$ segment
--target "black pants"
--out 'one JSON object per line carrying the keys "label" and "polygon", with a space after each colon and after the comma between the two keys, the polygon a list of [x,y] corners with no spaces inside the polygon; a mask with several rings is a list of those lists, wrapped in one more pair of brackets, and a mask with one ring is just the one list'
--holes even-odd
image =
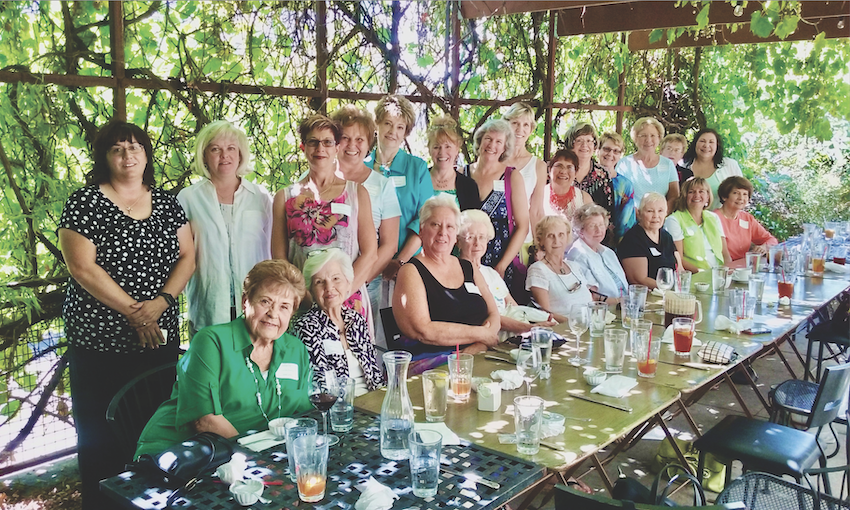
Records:
{"label": "black pants", "polygon": [[125,464],[133,459],[125,458],[114,434],[106,421],[106,410],[113,396],[129,381],[146,370],[176,360],[178,355],[177,347],[176,343],[139,354],[120,354],[99,352],[72,346],[68,348],[70,379],[73,412],[77,434],[78,461],[82,482],[83,510],[103,510],[118,506],[100,494],[99,481],[122,472]]}

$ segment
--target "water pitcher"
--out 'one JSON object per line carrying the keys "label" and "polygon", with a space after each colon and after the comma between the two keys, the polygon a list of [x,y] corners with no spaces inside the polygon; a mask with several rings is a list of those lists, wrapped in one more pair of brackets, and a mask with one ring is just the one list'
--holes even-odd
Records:
{"label": "water pitcher", "polygon": [[387,392],[382,403],[380,426],[380,446],[382,456],[388,459],[397,460],[403,460],[409,458],[409,436],[413,429],[414,414],[406,383],[408,367],[412,357],[411,353],[404,351],[390,351],[383,354],[383,359],[387,370],[388,380]]}

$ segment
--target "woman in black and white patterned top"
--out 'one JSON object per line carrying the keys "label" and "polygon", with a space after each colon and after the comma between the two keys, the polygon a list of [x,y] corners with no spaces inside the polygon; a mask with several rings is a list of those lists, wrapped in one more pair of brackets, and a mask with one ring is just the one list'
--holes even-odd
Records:
{"label": "woman in black and white patterned top", "polygon": [[355,378],[355,395],[358,396],[382,386],[386,381],[378,364],[375,350],[365,317],[343,304],[349,295],[354,272],[350,257],[337,247],[311,252],[304,264],[303,273],[314,302],[310,309],[296,319],[293,325],[294,334],[307,346],[315,380],[324,381],[325,371],[333,370],[338,378]]}
{"label": "woman in black and white patterned top", "polygon": [[83,508],[106,508],[111,504],[100,499],[98,481],[121,471],[128,460],[105,419],[106,408],[117,390],[143,371],[178,359],[177,296],[182,290],[195,268],[191,229],[176,198],[153,186],[152,145],[146,132],[134,125],[114,120],[102,128],[94,143],[94,167],[87,177],[87,185],[73,193],[65,204],[58,230],[60,246],[71,276],[63,309],[67,338],[73,410],[78,437],[78,457],[83,485]]}

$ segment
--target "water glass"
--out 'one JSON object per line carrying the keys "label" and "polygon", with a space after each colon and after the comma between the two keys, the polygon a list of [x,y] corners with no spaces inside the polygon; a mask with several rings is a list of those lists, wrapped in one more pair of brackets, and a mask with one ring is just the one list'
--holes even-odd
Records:
{"label": "water glass", "polygon": [[338,379],[339,391],[338,399],[331,408],[330,413],[330,419],[331,427],[334,432],[348,432],[352,429],[353,423],[354,413],[355,379],[350,377]]}
{"label": "water glass", "polygon": [[468,401],[471,393],[471,382],[473,366],[473,355],[464,353],[454,353],[449,356],[448,363],[451,387],[451,395],[456,402],[462,403]]}
{"label": "water glass", "polygon": [[641,313],[644,311],[648,289],[645,285],[633,284],[629,285],[628,292],[629,297],[632,304],[631,309],[637,311],[637,313]]}
{"label": "water glass", "polygon": [[677,291],[681,293],[690,293],[692,274],[690,271],[683,270],[678,272]]}
{"label": "water glass", "polygon": [[658,269],[656,277],[656,284],[659,290],[663,293],[673,288],[675,284],[674,276],[674,272],[672,268],[662,267]]}
{"label": "water glass", "polygon": [[424,430],[411,432],[409,442],[411,452],[410,461],[410,466],[413,494],[418,497],[423,498],[433,497],[437,494],[439,478],[442,435],[435,431]]}
{"label": "water glass", "polygon": [[715,294],[719,294],[725,291],[728,272],[728,268],[724,266],[712,268],[712,289]]}
{"label": "water glass", "polygon": [[517,444],[517,450],[520,454],[529,455],[537,454],[539,450],[541,426],[544,407],[544,402],[542,398],[534,396],[521,396],[514,399],[514,416]]}
{"label": "water glass", "polygon": [[605,371],[611,373],[621,373],[623,370],[625,353],[628,336],[627,331],[613,328],[606,328],[603,332],[605,360]]}
{"label": "water glass", "polygon": [[300,499],[305,502],[318,502],[324,498],[326,485],[326,477],[329,449],[329,444],[325,436],[318,436],[308,435],[295,438],[293,443],[292,454],[294,458],[297,488]]}
{"label": "water glass", "polygon": [[739,321],[753,318],[755,313],[756,297],[749,294],[748,290],[738,289],[734,289],[730,291],[729,300],[729,319]]}
{"label": "water glass", "polygon": [[530,339],[523,339],[517,352],[516,361],[517,371],[526,382],[527,391],[527,395],[530,395],[530,385],[539,375],[541,370],[542,360],[541,352],[538,346]]}
{"label": "water glass", "polygon": [[763,276],[759,275],[752,275],[748,282],[748,291],[750,295],[756,298],[757,302],[761,302],[763,299],[764,288],[765,284],[765,280]]}
{"label": "water glass", "polygon": [[316,420],[311,418],[299,418],[288,422],[285,426],[288,464],[290,473],[290,478],[292,482],[297,482],[296,469],[293,452],[294,448],[294,443],[297,438],[305,436],[316,436],[318,433],[318,424]]}
{"label": "water glass", "polygon": [[660,339],[653,339],[651,333],[652,323],[648,321],[642,321],[636,326],[634,323],[631,331],[634,345],[633,356],[637,359],[638,375],[642,377],[651,378],[655,377],[660,350],[661,343]]}
{"label": "water glass", "polygon": [[541,362],[540,379],[548,379],[551,375],[551,355],[553,347],[553,332],[550,328],[539,326],[531,327],[531,332],[530,332],[532,343],[539,348],[541,357]]}
{"label": "water glass", "polygon": [[422,375],[425,414],[427,422],[440,422],[444,421],[447,410],[447,404],[449,380],[449,374],[441,370],[427,370]]}
{"label": "water glass", "polygon": [[695,323],[693,319],[689,318],[683,318],[679,317],[672,320],[674,350],[676,355],[681,356],[690,356],[690,352],[692,347],[695,328]]}
{"label": "water glass", "polygon": [[781,253],[782,249],[781,245],[775,245],[769,247],[768,256],[768,272],[775,272],[777,265],[777,258]]}
{"label": "water glass", "polygon": [[750,274],[754,275],[758,273],[760,269],[761,254],[753,252],[747,252],[745,256],[746,258],[746,267],[750,270]]}
{"label": "water glass", "polygon": [[606,324],[606,317],[608,310],[608,306],[606,302],[596,301],[589,304],[588,306],[590,317],[590,337],[601,337]]}

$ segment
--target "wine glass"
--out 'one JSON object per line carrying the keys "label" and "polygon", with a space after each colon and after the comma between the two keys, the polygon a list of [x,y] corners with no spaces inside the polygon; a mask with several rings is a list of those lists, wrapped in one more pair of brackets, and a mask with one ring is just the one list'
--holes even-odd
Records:
{"label": "wine glass", "polygon": [[328,434],[328,412],[337,400],[339,395],[339,389],[335,373],[332,371],[325,371],[324,380],[320,381],[313,377],[311,383],[309,399],[313,406],[321,412],[323,420],[323,434],[329,446],[333,446],[339,442],[339,438],[332,434]]}
{"label": "wine glass", "polygon": [[580,356],[580,339],[582,334],[589,329],[590,316],[588,307],[585,305],[573,305],[569,312],[568,317],[569,328],[576,337],[576,352],[574,357],[569,360],[572,365],[580,366],[589,363],[589,360]]}
{"label": "wine glass", "polygon": [[663,292],[661,293],[666,293],[666,291],[672,289],[675,284],[675,275],[673,269],[668,267],[662,267],[657,270],[656,282],[657,288]]}
{"label": "wine glass", "polygon": [[527,395],[530,395],[530,384],[537,378],[540,373],[542,362],[542,358],[539,346],[534,344],[531,339],[523,339],[519,348],[516,359],[517,370],[522,377],[526,381],[527,389]]}

